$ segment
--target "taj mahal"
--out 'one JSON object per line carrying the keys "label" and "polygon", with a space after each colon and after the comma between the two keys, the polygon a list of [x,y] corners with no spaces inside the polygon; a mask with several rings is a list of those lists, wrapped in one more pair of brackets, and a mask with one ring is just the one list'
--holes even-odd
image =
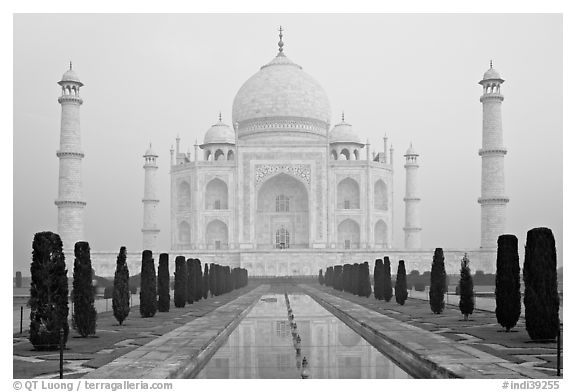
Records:
{"label": "taj mahal", "polygon": [[[247,268],[252,276],[314,275],[329,265],[369,261],[372,267],[375,259],[389,256],[394,267],[400,258],[405,260],[408,270],[429,271],[434,249],[422,248],[418,172],[419,167],[418,140],[414,141],[400,157],[395,157],[393,148],[385,134],[380,150],[364,140],[342,112],[334,125],[329,98],[321,85],[300,66],[285,54],[282,28],[276,54],[242,85],[234,98],[230,124],[220,115],[212,126],[208,126],[201,145],[196,142],[192,152],[184,152],[178,136],[170,150],[169,162],[161,160],[151,144],[144,154],[144,178],[142,248],[127,255],[131,270],[139,271],[141,249],[150,249],[155,253],[168,252],[171,259],[178,255],[198,258],[204,262]],[[482,145],[479,152],[482,167],[481,190],[478,201],[481,209],[481,236],[478,249],[444,248],[447,273],[457,273],[464,253],[468,254],[473,269],[494,272],[497,237],[505,232],[506,198],[504,184],[504,160],[507,150],[503,147],[501,115],[503,96],[500,89],[504,81],[491,65],[480,82],[482,89],[483,124],[478,124],[478,130],[482,129]],[[84,237],[83,211],[88,206],[82,195],[82,163],[80,116],[82,83],[71,66],[60,81],[62,114],[59,160],[58,229],[67,250]],[[118,250],[92,250],[92,263],[98,275],[113,276]],[[170,172],[170,200],[158,200],[156,176],[158,169]],[[160,233],[157,209],[159,203],[170,203],[170,233]],[[392,248],[394,219],[403,221],[403,248]],[[406,170],[405,189],[393,188],[394,171]],[[393,192],[403,192],[403,214],[396,213],[399,206],[393,205]],[[170,236],[170,249],[159,249],[160,235]]]}

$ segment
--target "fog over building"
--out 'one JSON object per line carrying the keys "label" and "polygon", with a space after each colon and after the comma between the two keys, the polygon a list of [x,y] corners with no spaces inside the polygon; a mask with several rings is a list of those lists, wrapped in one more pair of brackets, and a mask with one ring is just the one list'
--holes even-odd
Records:
{"label": "fog over building", "polygon": [[[142,248],[199,258],[203,261],[246,268],[251,275],[309,275],[334,264],[370,261],[389,255],[395,261],[405,259],[411,269],[428,270],[433,249],[422,249],[421,237],[420,200],[418,180],[419,155],[411,143],[404,155],[406,161],[404,248],[393,248],[393,222],[396,214],[393,203],[394,149],[383,134],[383,150],[363,140],[342,112],[340,122],[331,125],[332,111],[328,96],[320,84],[285,54],[283,36],[281,28],[277,54],[241,86],[234,99],[229,125],[220,113],[216,123],[207,129],[202,144],[194,144],[194,159],[189,151],[183,153],[179,135],[175,139],[176,149],[170,148],[170,162],[161,162],[151,146],[145,151],[142,237]],[[501,106],[503,98],[500,91],[502,80],[491,64],[481,82],[483,89],[482,161],[481,228],[480,247],[471,249],[444,249],[448,273],[457,273],[463,254],[467,253],[475,268],[492,273],[495,269],[496,238],[505,231],[504,160],[506,150],[502,145]],[[86,203],[82,199],[80,127],[80,80],[71,67],[59,83],[62,87],[62,118],[60,160],[60,179],[58,231],[62,234],[65,249],[83,237],[83,209]],[[170,249],[159,249],[158,203],[170,203]],[[93,249],[93,266],[99,275],[112,276],[117,254]],[[156,170],[170,170],[170,200],[158,200]],[[139,252],[133,252],[128,259],[138,270]]]}

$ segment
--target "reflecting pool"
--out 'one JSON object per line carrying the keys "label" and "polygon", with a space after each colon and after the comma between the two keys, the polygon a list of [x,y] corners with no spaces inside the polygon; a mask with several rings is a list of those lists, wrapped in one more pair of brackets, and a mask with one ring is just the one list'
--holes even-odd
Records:
{"label": "reflecting pool", "polygon": [[[272,379],[301,378],[303,373],[311,378],[349,378],[353,379],[366,378],[411,378],[410,376],[351,329],[306,294],[291,294],[286,297],[279,294],[270,294],[262,297],[200,372],[196,378],[249,378]],[[289,301],[296,326],[295,330],[289,319],[287,307]],[[301,364],[305,357],[308,366]],[[297,355],[297,347],[301,353]]]}

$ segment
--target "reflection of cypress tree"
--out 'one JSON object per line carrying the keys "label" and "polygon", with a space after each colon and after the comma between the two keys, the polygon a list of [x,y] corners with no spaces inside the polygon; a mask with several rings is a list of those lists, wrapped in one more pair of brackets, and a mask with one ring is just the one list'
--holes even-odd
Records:
{"label": "reflection of cypress tree", "polygon": [[117,257],[116,269],[114,279],[114,285],[112,297],[112,301],[113,313],[120,326],[128,315],[130,311],[129,271],[126,261],[126,248],[122,246]]}
{"label": "reflection of cypress tree", "polygon": [[94,288],[92,282],[92,271],[90,255],[90,248],[88,242],[77,242],[74,249],[75,257],[73,279],[73,316],[73,324],[78,333],[83,337],[96,334],[96,311],[94,305]]}
{"label": "reflection of cypress tree", "polygon": [[318,281],[320,285],[323,285],[324,284],[324,280],[323,273],[322,269],[319,270]]}
{"label": "reflection of cypress tree", "polygon": [[387,302],[389,302],[393,295],[392,285],[391,280],[391,271],[390,260],[388,256],[384,256],[384,263],[382,275],[382,293],[383,299]]}
{"label": "reflection of cypress tree", "polygon": [[436,248],[433,259],[430,278],[430,290],[429,294],[431,311],[436,314],[441,314],[445,306],[444,295],[446,288],[446,275],[444,263],[444,257],[442,248]]}
{"label": "reflection of cypress tree", "polygon": [[375,263],[373,275],[374,283],[374,295],[375,299],[382,300],[383,298],[383,264],[382,259],[376,259]]}
{"label": "reflection of cypress tree", "polygon": [[467,321],[470,314],[472,314],[474,309],[475,302],[473,289],[474,285],[469,266],[469,260],[466,254],[465,254],[461,262],[461,266],[459,286],[460,299],[459,304],[460,311],[464,315],[464,319]]}
{"label": "reflection of cypress tree", "polygon": [[194,287],[195,281],[194,259],[190,258],[188,258],[186,263],[187,267],[187,301],[190,305],[194,302],[195,292],[195,285]]}
{"label": "reflection of cypress tree", "polygon": [[157,310],[157,302],[156,273],[154,264],[154,260],[152,257],[152,252],[149,250],[144,250],[142,253],[141,287],[140,294],[140,313],[142,317],[153,317]]}
{"label": "reflection of cypress tree", "polygon": [[407,287],[406,271],[405,266],[404,260],[399,260],[399,261],[395,286],[395,294],[396,302],[401,305],[405,305],[404,304],[408,296]]}
{"label": "reflection of cypress tree", "polygon": [[512,235],[502,235],[498,238],[497,261],[497,267],[495,285],[496,309],[496,318],[500,325],[505,328],[508,333],[517,323],[521,313],[520,273],[518,249],[518,240],[516,236]]}
{"label": "reflection of cypress tree", "polygon": [[203,298],[206,299],[207,299],[210,286],[209,283],[209,268],[207,263],[204,264],[203,284]]}
{"label": "reflection of cypress tree", "polygon": [[177,256],[175,262],[175,274],[174,297],[174,301],[175,307],[180,308],[185,307],[187,299],[187,270],[186,261],[184,256]]}
{"label": "reflection of cypress tree", "polygon": [[169,265],[168,267],[169,260],[169,256],[166,252],[159,255],[158,278],[158,312],[168,312],[170,308],[170,282]]}
{"label": "reflection of cypress tree", "polygon": [[51,232],[40,232],[35,234],[33,242],[32,262],[30,268],[31,275],[30,298],[28,302],[30,309],[30,319],[29,340],[36,350],[54,350],[59,348],[60,330],[64,330],[64,345],[67,340],[69,329],[67,320],[68,314],[68,286],[67,273],[64,255],[62,251],[62,243],[59,235]]}
{"label": "reflection of cypress tree", "polygon": [[557,288],[557,259],[555,241],[552,231],[547,228],[533,228],[527,234],[523,272],[525,287],[525,293],[524,297],[526,330],[532,340],[546,340],[553,339],[557,336],[559,325],[559,298]]}

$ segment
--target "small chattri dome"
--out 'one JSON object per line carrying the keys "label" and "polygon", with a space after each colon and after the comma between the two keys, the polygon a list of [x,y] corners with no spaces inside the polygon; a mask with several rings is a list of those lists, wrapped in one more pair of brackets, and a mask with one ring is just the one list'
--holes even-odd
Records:
{"label": "small chattri dome", "polygon": [[405,156],[418,156],[418,154],[414,148],[413,147],[411,142],[410,145],[406,152]]}
{"label": "small chattri dome", "polygon": [[214,124],[206,133],[204,139],[204,144],[235,144],[235,134],[233,129],[228,125],[222,122],[221,118],[220,116],[218,123]]}
{"label": "small chattri dome", "polygon": [[72,68],[72,64],[70,62],[70,68],[64,73],[62,77],[61,82],[73,82],[78,83],[82,85],[82,83],[79,78],[75,72]]}
{"label": "small chattri dome", "polygon": [[349,123],[345,122],[344,118],[342,118],[342,122],[335,125],[329,135],[330,143],[353,143],[362,144],[362,142]]}
{"label": "small chattri dome", "polygon": [[501,77],[499,73],[492,67],[492,62],[490,62],[490,68],[485,72],[483,76],[483,80],[488,80],[501,79]]}
{"label": "small chattri dome", "polygon": [[144,155],[145,157],[148,156],[153,156],[157,157],[158,156],[154,151],[152,148],[152,144],[150,143],[149,147],[146,151]]}

